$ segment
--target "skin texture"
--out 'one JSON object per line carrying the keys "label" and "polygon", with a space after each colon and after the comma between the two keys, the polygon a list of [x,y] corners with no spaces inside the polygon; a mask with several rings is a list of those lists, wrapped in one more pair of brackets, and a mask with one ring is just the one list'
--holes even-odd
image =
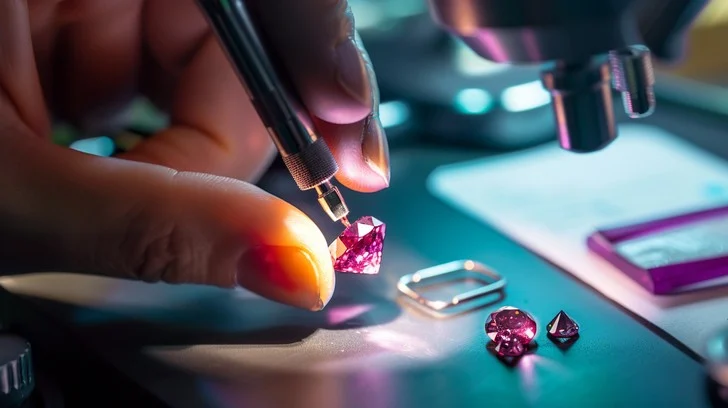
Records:
{"label": "skin texture", "polygon": [[[192,0],[8,0],[0,2],[0,187],[0,273],[58,270],[171,283],[198,283],[229,287],[240,285],[274,300],[315,311],[325,306],[334,291],[335,280],[326,241],[315,224],[294,207],[252,185],[269,164],[275,152],[267,134],[217,42]],[[248,0],[250,5],[341,167],[338,180],[348,188],[371,193],[389,186],[388,148],[378,117],[376,82],[368,58],[358,42],[345,0]],[[51,117],[67,120],[89,131],[117,121],[131,101],[141,94],[169,113],[172,124],[119,158],[98,158],[56,146],[49,142]]]}

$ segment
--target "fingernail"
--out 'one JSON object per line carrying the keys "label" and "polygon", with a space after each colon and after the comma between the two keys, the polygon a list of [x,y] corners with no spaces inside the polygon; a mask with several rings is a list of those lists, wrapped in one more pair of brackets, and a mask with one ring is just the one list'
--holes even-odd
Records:
{"label": "fingernail", "polygon": [[333,290],[330,281],[324,274],[333,273],[324,269],[314,261],[314,257],[305,249],[295,247],[279,246],[256,246],[246,251],[241,258],[237,276],[238,285],[269,299],[293,306],[314,311],[321,310],[330,300]]}
{"label": "fingernail", "polygon": [[362,139],[362,151],[365,161],[373,171],[383,179],[386,187],[388,187],[390,182],[390,169],[389,150],[385,132],[380,120],[377,115],[371,115],[368,119],[364,127]]}
{"label": "fingernail", "polygon": [[362,153],[365,161],[372,170],[381,177],[385,187],[388,187],[390,183],[390,165],[388,144],[385,132],[379,116],[379,109],[380,99],[378,83],[368,54],[361,43],[361,38],[357,32],[355,32],[355,42],[363,59],[369,86],[369,94],[372,112],[365,122],[362,135]]}
{"label": "fingernail", "polygon": [[369,81],[366,63],[358,46],[353,38],[348,38],[337,46],[335,50],[337,69],[337,80],[347,93],[358,102],[368,106],[371,102],[371,98],[370,93],[371,85]]}

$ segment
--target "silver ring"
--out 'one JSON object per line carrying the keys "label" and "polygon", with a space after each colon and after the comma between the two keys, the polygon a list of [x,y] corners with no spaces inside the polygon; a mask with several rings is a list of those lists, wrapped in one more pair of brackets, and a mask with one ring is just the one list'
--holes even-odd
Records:
{"label": "silver ring", "polygon": [[[458,308],[457,313],[462,313],[485,305],[476,301],[488,295],[503,291],[506,285],[506,279],[493,270],[478,262],[471,260],[459,260],[423,269],[411,274],[401,277],[397,285],[399,292],[403,294],[430,313],[442,315],[451,309]],[[469,279],[483,283],[483,286],[454,296],[447,301],[429,299],[417,291],[417,288],[457,281]]]}

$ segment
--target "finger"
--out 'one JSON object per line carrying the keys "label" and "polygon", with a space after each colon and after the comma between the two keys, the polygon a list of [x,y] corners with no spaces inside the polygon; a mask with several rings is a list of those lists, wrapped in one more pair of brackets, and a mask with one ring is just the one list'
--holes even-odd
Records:
{"label": "finger", "polygon": [[364,58],[354,36],[354,21],[346,0],[254,0],[247,2],[262,25],[264,30],[293,80],[305,104],[315,116],[332,123],[354,123],[366,117],[372,110],[371,83]]}
{"label": "finger", "polygon": [[389,158],[385,134],[378,119],[379,97],[375,75],[368,57],[354,28],[353,17],[345,0],[311,0],[303,1],[281,0],[253,0],[248,2],[288,73],[308,110],[321,121],[331,124],[348,125],[341,129],[331,126],[321,126],[319,130],[330,146],[338,146],[333,149],[338,163],[342,170],[338,180],[354,190],[366,185],[365,191],[374,191],[387,187],[389,183]]}
{"label": "finger", "polygon": [[44,99],[39,82],[33,50],[27,2],[19,0],[0,1],[0,92],[5,94],[3,99],[9,102],[14,108],[16,115],[32,129],[32,134],[39,136],[49,135],[49,122],[45,109]]}
{"label": "finger", "polygon": [[[267,132],[256,113],[243,87],[192,0],[180,1],[150,0],[145,10],[144,21],[149,28],[146,33],[153,64],[145,68],[144,92],[161,100],[169,94],[171,125],[123,157],[139,161],[156,163],[180,170],[211,173],[248,180],[257,179],[271,162],[275,151]],[[170,10],[174,10],[174,18],[170,20]]]}
{"label": "finger", "polygon": [[91,156],[24,138],[15,138],[9,148],[0,150],[0,187],[6,192],[0,203],[0,259],[25,269],[54,268],[72,272],[98,273],[153,282],[210,284],[225,287],[242,286],[271,299],[311,310],[321,309],[328,301],[334,288],[334,274],[325,239],[314,223],[294,207],[253,186],[237,180],[196,173],[178,172],[165,167]]}
{"label": "finger", "polygon": [[143,58],[141,43],[142,24],[140,18],[143,0],[107,1],[75,2],[75,6],[65,3],[57,7],[54,23],[60,27],[55,40],[55,58],[51,61],[53,76],[53,93],[52,108],[55,115],[72,123],[87,132],[93,133],[107,131],[110,127],[125,122],[124,110],[136,96],[139,66]]}
{"label": "finger", "polygon": [[177,80],[171,112],[171,126],[155,135],[144,143],[139,145],[123,157],[139,161],[161,164],[178,170],[210,173],[247,180],[256,180],[269,165],[276,153],[266,129],[257,115],[242,85],[235,75],[215,38],[208,34]]}
{"label": "finger", "polygon": [[[388,186],[390,176],[389,167],[389,153],[387,143],[378,117],[370,117],[354,124],[344,125],[335,125],[318,120],[316,126],[320,131],[328,136],[327,142],[339,165],[340,169],[336,177],[342,184],[353,190],[363,192],[376,192]],[[363,139],[361,144],[349,143],[355,139]]]}

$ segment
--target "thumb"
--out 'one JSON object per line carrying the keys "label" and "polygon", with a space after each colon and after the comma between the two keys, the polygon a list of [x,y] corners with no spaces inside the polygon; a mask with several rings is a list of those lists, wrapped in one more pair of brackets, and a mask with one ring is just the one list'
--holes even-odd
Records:
{"label": "thumb", "polygon": [[325,239],[314,223],[294,207],[254,186],[237,180],[196,173],[179,172],[160,166],[92,156],[58,147],[27,137],[8,139],[9,145],[0,150],[0,190],[5,192],[0,207],[0,261],[26,271],[47,269],[99,274],[155,282],[208,284],[225,287],[241,286],[270,299],[306,309],[319,310],[330,300],[334,286],[334,272]]}
{"label": "thumb", "polygon": [[354,17],[346,0],[248,0],[247,3],[286,72],[336,159],[341,169],[336,176],[338,181],[347,187],[362,192],[373,192],[388,187],[390,179],[389,148],[379,112],[380,97],[374,68],[355,29]]}

